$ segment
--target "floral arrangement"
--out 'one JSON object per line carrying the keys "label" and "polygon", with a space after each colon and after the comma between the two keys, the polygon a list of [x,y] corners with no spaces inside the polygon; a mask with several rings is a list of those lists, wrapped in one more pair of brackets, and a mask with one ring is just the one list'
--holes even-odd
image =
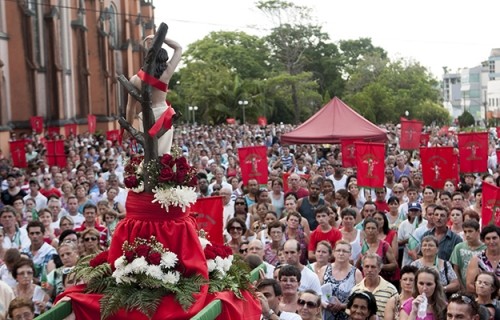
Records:
{"label": "floral arrangement", "polygon": [[144,192],[144,175],[148,173],[148,179],[156,186],[153,190],[155,199],[152,202],[158,202],[168,212],[170,206],[181,207],[184,212],[188,207],[196,202],[197,197],[195,187],[197,183],[196,174],[196,169],[189,164],[178,148],[172,148],[172,154],[165,154],[156,160],[152,160],[146,166],[144,163],[144,157],[139,155],[134,156],[127,161],[124,168],[124,183],[127,188],[137,193]]}
{"label": "floral arrangement", "polygon": [[188,309],[194,301],[193,294],[199,292],[202,285],[206,284],[206,279],[198,275],[187,278],[181,276],[180,272],[176,269],[178,262],[177,255],[164,247],[153,235],[148,239],[136,238],[133,243],[123,242],[123,255],[114,262],[115,271],[108,262],[108,251],[99,254],[82,258],[74,270],[77,279],[82,279],[87,285],[87,293],[102,293],[101,306],[101,315],[104,320],[122,308],[126,310],[136,309],[150,318],[154,315],[162,298],[169,294],[174,294],[176,299],[184,309]]}
{"label": "floral arrangement", "polygon": [[230,246],[214,244],[206,239],[206,234],[204,230],[199,230],[199,240],[204,251],[207,262],[209,274],[209,292],[213,293],[228,290],[232,291],[238,298],[243,299],[240,290],[248,290],[252,291],[253,286],[252,285],[249,278],[250,270],[247,264],[238,256],[233,256]]}

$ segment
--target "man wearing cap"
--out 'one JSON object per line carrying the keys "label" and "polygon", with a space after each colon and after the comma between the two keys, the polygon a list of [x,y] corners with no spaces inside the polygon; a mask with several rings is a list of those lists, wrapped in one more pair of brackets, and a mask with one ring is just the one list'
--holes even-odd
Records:
{"label": "man wearing cap", "polygon": [[422,219],[422,209],[421,205],[417,202],[411,202],[408,206],[408,214],[407,219],[402,222],[399,226],[398,231],[398,245],[404,247],[403,259],[401,267],[408,265],[413,261],[408,254],[408,250],[414,250],[418,244],[418,242],[415,238],[413,234],[416,229],[420,226],[427,223],[427,221]]}
{"label": "man wearing cap", "polygon": [[23,199],[25,203],[28,198],[32,198],[35,200],[36,206],[36,210],[39,211],[42,209],[47,207],[47,199],[44,195],[39,192],[40,188],[40,184],[37,178],[31,178],[29,181],[29,193]]}

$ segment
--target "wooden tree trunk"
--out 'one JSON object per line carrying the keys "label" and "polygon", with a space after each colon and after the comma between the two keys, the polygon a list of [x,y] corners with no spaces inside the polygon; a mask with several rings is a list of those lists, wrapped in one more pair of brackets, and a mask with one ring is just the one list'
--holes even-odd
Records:
{"label": "wooden tree trunk", "polygon": [[[134,87],[124,77],[120,76],[119,79],[120,83],[125,87],[125,89],[141,103],[143,119],[142,118],[143,124],[144,132],[140,133],[132,127],[132,125],[126,121],[124,117],[120,117],[119,122],[121,126],[135,137],[137,141],[143,145],[144,151],[144,192],[152,192],[154,186],[147,173],[147,167],[150,162],[158,159],[158,136],[150,136],[148,132],[155,122],[154,114],[152,109],[151,92],[151,86],[145,82],[142,82],[142,89],[141,96],[137,96],[137,89],[134,93]],[[153,74],[156,66],[156,57],[160,48],[161,48],[169,27],[165,23],[161,23],[157,32],[154,37],[152,46],[147,53],[143,67],[144,72],[151,75]]]}

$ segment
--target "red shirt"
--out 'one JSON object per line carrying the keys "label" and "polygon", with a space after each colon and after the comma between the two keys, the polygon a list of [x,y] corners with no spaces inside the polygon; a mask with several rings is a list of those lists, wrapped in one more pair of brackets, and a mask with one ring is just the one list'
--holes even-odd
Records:
{"label": "red shirt", "polygon": [[375,201],[375,204],[378,211],[380,211],[389,212],[390,210],[388,205],[386,201]]}
{"label": "red shirt", "polygon": [[42,188],[38,191],[47,198],[48,198],[52,195],[56,195],[59,198],[61,198],[62,194],[60,190],[56,188],[52,187],[53,188],[49,189]]}
{"label": "red shirt", "polygon": [[308,247],[308,251],[313,251],[313,253],[316,249],[317,244],[321,241],[325,240],[329,242],[334,249],[336,242],[342,239],[342,233],[336,228],[332,227],[331,231],[326,232],[322,232],[321,227],[317,227],[310,235],[310,239]]}

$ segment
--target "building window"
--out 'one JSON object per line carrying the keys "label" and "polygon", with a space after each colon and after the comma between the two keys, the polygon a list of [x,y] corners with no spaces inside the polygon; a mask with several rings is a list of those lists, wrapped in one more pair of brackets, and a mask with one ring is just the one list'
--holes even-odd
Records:
{"label": "building window", "polygon": [[495,73],[495,62],[494,60],[490,60],[489,63],[489,73]]}
{"label": "building window", "polygon": [[110,44],[113,48],[117,49],[119,45],[119,25],[117,11],[116,7],[113,2],[110,6],[109,11],[109,38]]}

